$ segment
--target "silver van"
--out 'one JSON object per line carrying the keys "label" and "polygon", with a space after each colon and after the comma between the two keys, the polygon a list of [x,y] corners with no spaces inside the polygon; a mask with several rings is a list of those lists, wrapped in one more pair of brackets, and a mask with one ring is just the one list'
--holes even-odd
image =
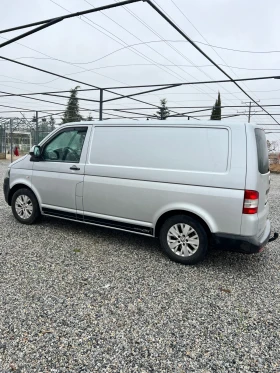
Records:
{"label": "silver van", "polygon": [[178,121],[170,119],[165,121],[118,121],[70,123],[60,126],[44,139],[39,145],[32,148],[30,154],[12,163],[9,168],[4,183],[5,199],[10,206],[16,219],[25,224],[33,224],[41,214],[160,238],[161,249],[173,260],[185,264],[193,264],[203,259],[210,244],[226,249],[247,253],[255,253],[261,251],[268,241],[276,239],[277,233],[270,239],[270,230],[268,198],[270,180],[266,139],[263,131],[251,124],[210,121]]}

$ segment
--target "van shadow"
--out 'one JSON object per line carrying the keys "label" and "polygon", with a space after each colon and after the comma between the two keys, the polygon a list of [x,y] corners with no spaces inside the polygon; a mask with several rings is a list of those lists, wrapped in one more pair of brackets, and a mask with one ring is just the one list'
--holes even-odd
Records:
{"label": "van shadow", "polygon": [[[123,245],[124,249],[130,251],[141,250],[141,253],[146,252],[150,258],[154,257],[156,263],[170,260],[162,251],[160,247],[159,240],[146,236],[104,227],[100,227],[83,223],[63,220],[53,217],[43,217],[40,224],[44,225],[47,224],[49,228],[59,230],[64,232],[70,230],[73,234],[81,235],[81,239],[86,238],[102,240],[108,245]],[[235,274],[242,273],[258,272],[265,265],[268,251],[266,250],[260,254],[244,254],[222,250],[211,247],[208,251],[205,259],[196,265],[197,268],[206,269],[218,269],[222,272],[234,271]],[[187,266],[172,262],[169,262],[184,268],[189,268]]]}
{"label": "van shadow", "polygon": [[122,245],[129,250],[134,249],[132,250],[140,249],[149,252],[155,252],[155,256],[162,252],[161,251],[158,240],[148,236],[132,233],[116,229],[109,228],[105,227],[101,227],[94,225],[60,219],[55,217],[49,217],[43,216],[40,224],[47,224],[49,228],[53,228],[58,229],[62,231],[69,230],[74,234],[81,235],[81,239],[86,238],[102,240],[109,245]]}

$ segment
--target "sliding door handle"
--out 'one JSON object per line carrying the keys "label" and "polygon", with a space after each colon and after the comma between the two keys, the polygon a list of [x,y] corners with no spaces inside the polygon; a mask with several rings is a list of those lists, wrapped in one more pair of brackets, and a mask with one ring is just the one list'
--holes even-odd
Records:
{"label": "sliding door handle", "polygon": [[77,171],[81,169],[75,165],[74,165],[70,167],[70,171],[71,170]]}

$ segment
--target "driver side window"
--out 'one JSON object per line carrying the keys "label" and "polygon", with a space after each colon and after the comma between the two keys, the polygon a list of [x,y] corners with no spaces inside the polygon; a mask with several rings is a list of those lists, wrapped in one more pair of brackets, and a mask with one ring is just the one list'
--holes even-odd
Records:
{"label": "driver side window", "polygon": [[47,161],[65,162],[74,163],[79,163],[85,138],[87,132],[87,128],[80,128],[76,129],[66,130],[60,133],[54,138],[44,147],[42,155],[43,159]]}

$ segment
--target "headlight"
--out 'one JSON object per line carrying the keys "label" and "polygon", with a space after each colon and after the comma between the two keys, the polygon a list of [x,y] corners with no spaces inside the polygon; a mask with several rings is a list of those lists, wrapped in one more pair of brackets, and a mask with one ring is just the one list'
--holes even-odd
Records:
{"label": "headlight", "polygon": [[10,169],[9,167],[6,171],[4,178],[5,176],[5,178],[9,178],[10,176]]}

